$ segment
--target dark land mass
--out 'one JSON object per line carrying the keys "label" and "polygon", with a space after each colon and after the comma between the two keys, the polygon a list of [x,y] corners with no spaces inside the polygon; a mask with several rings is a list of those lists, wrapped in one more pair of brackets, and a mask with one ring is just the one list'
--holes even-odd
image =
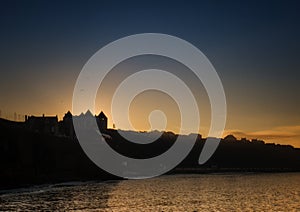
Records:
{"label": "dark land mass", "polygon": [[[104,180],[121,179],[100,169],[86,156],[77,140],[73,137],[53,135],[38,132],[30,130],[25,127],[23,122],[13,122],[0,118],[0,189],[33,185],[37,184],[54,183],[70,181]],[[232,136],[228,136],[222,140],[214,155],[203,165],[198,165],[198,159],[205,141],[199,134],[195,145],[190,153],[176,168],[168,173],[198,173],[235,171],[256,172],[300,171],[300,150],[289,145],[265,144],[263,141],[255,140],[250,141],[246,139],[238,140]],[[103,132],[106,136],[106,142],[115,150],[124,155],[135,158],[149,158],[160,154],[164,152],[173,145],[177,137],[174,133],[168,132],[164,132],[158,140],[149,144],[137,144],[129,142],[122,138],[116,130],[108,129]]]}

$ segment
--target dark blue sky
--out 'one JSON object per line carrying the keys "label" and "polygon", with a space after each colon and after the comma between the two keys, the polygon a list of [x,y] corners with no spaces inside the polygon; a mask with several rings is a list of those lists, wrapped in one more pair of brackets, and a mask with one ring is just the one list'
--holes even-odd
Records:
{"label": "dark blue sky", "polygon": [[71,107],[72,90],[78,74],[85,63],[95,52],[108,43],[122,37],[136,33],[155,32],[174,35],[186,40],[198,47],[210,60],[215,67],[224,85],[228,103],[228,129],[237,129],[252,131],[262,130],[281,126],[300,125],[299,109],[300,105],[300,62],[299,58],[300,52],[300,4],[296,1],[140,1],[62,1],[0,1],[0,23],[1,31],[0,38],[1,54],[0,67],[1,71],[0,86],[0,109],[3,114],[16,112],[22,114],[35,114],[48,113],[61,115]]}

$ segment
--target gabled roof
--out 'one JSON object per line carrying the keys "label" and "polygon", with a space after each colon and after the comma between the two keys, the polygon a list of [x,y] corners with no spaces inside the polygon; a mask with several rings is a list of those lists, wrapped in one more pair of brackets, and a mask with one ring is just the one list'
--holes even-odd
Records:
{"label": "gabled roof", "polygon": [[70,111],[68,111],[65,115],[65,117],[72,118],[72,115]]}
{"label": "gabled roof", "polygon": [[93,116],[93,115],[90,110],[86,110],[88,111],[83,115],[88,116]]}
{"label": "gabled roof", "polygon": [[102,112],[104,111],[101,111],[98,116],[100,118],[107,118],[107,116]]}

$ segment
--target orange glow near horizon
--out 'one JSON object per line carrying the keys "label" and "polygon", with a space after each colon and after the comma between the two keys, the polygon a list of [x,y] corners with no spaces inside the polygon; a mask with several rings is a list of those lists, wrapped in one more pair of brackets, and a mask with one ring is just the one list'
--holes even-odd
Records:
{"label": "orange glow near horizon", "polygon": [[[239,117],[237,118],[233,113],[228,113],[227,121],[227,125],[223,135],[224,136],[231,134],[235,135],[239,139],[245,137],[249,139],[260,139],[266,142],[272,142],[280,144],[289,144],[294,146],[300,148],[300,125],[289,125],[279,126],[265,125],[265,121],[263,121],[256,119],[256,126],[248,122],[241,122]],[[135,128],[141,131],[146,131],[150,128],[148,117],[151,111],[158,108],[157,101],[151,99],[162,98],[163,94],[146,92],[136,97],[136,98],[131,104],[130,118]],[[4,118],[14,120],[14,111],[19,111],[15,113],[20,116],[21,122],[25,114],[26,115],[31,115],[42,116],[43,113],[47,116],[58,115],[59,120],[61,120],[66,112],[70,110],[71,112],[71,97],[69,100],[64,102],[64,106],[58,105],[53,105],[49,102],[49,107],[40,107],[32,105],[24,105],[20,108],[15,106],[12,110],[1,108],[1,118]],[[172,110],[168,109],[174,107],[174,103],[171,99],[165,100],[167,102],[161,110],[166,112],[168,120],[166,131],[171,131],[177,134],[178,124],[180,121],[180,117],[176,117],[177,111],[173,108]],[[101,110],[108,116],[108,127],[113,129],[113,125],[109,107],[102,108],[96,107],[95,111],[97,115]],[[209,127],[209,120],[206,120],[208,124],[203,124],[205,120],[201,120],[201,124],[199,132],[203,137],[207,136]],[[248,120],[255,119],[250,114]],[[139,106],[146,102],[147,104],[142,107]],[[144,101],[145,96],[148,96],[148,100]],[[150,99],[148,95],[152,96]],[[45,102],[43,105],[47,105]],[[21,105],[17,104],[15,105],[19,106]]]}
{"label": "orange glow near horizon", "polygon": [[[281,144],[290,144],[296,147],[300,147],[300,123],[297,116],[283,117],[278,114],[275,115],[266,113],[262,113],[261,108],[249,107],[249,105],[237,104],[232,100],[229,94],[228,103],[227,123],[223,135],[234,134],[237,138],[246,137],[250,139],[255,138],[261,139],[267,142],[273,142]],[[17,113],[17,119],[24,120],[24,115],[32,115],[41,116],[42,114],[49,115],[57,115],[60,121],[66,112],[72,108],[72,84],[67,87],[63,84],[58,86],[57,90],[62,90],[58,92],[52,90],[42,93],[38,93],[39,88],[35,88],[36,92],[30,93],[30,95],[22,95],[15,98],[9,98],[0,102],[1,118],[14,120],[15,116],[14,113]],[[166,113],[168,122],[166,130],[177,133],[180,120],[178,111],[170,98],[162,98],[164,95],[154,92],[146,92],[136,97],[132,103],[129,115],[132,122],[135,128],[141,131],[149,130],[149,122],[148,117],[151,111],[155,109],[160,109]],[[210,126],[210,106],[208,100],[199,95],[196,100],[200,106],[200,128],[199,133],[206,137]],[[95,113],[98,114],[101,110],[108,116],[108,127],[113,128],[111,113],[111,109],[109,104],[111,92],[103,93],[96,100]]]}
{"label": "orange glow near horizon", "polygon": [[[296,147],[300,147],[300,118],[296,112],[299,108],[297,106],[298,99],[292,98],[294,104],[288,104],[275,97],[270,96],[266,99],[266,95],[276,91],[265,91],[252,86],[246,85],[240,85],[239,82],[231,83],[224,81],[224,86],[227,99],[228,110],[226,127],[223,135],[233,134],[240,138],[242,137],[263,139],[267,142],[273,142],[283,144],[290,144]],[[47,71],[47,75],[43,76],[44,80],[33,79],[23,80],[29,76],[22,76],[15,82],[23,88],[11,87],[9,83],[1,85],[7,89],[0,90],[0,117],[14,120],[15,112],[17,115],[17,119],[23,120],[25,115],[32,115],[41,116],[42,114],[49,115],[57,115],[60,121],[66,112],[72,109],[72,97],[74,85],[77,78],[76,74],[71,75],[67,74],[62,75],[58,78],[55,76],[51,76],[51,71]],[[155,109],[160,109],[165,112],[168,120],[167,131],[172,131],[177,133],[180,120],[177,106],[172,103],[172,99],[155,92],[146,92],[137,96],[132,103],[129,113],[130,118],[135,128],[141,131],[149,130],[149,122],[148,117],[151,111]],[[100,87],[95,104],[95,113],[98,114],[101,110],[108,116],[108,128],[113,128],[111,112],[111,100],[115,87],[119,84],[122,79],[124,70],[121,70],[121,75],[112,73]],[[199,106],[200,122],[200,128],[199,133],[206,137],[210,126],[210,104],[206,93],[203,87],[195,82],[191,76],[184,76],[187,81],[189,81],[192,88],[197,91],[195,98]],[[61,73],[66,73],[62,69]]]}

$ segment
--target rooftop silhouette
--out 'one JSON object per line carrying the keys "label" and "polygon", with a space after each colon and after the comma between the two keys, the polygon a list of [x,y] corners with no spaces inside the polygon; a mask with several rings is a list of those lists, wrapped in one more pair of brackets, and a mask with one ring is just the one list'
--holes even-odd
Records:
{"label": "rooftop silhouette", "polygon": [[[112,179],[120,179],[107,173],[96,166],[85,154],[76,138],[73,127],[72,118],[79,118],[84,116],[95,117],[99,128],[104,138],[101,142],[106,142],[116,151],[128,157],[144,159],[153,157],[161,154],[170,148],[174,143],[178,135],[171,132],[163,132],[161,136],[154,142],[147,144],[140,144],[129,142],[120,135],[117,130],[107,128],[107,118],[103,112],[93,116],[89,111],[78,116],[73,116],[69,110],[60,122],[56,116],[27,116],[25,122],[16,122],[3,119],[0,119],[0,133],[1,137],[0,144],[1,169],[0,176],[0,188],[9,187],[15,187],[35,184],[79,180],[88,180],[95,179],[99,180]],[[208,162],[200,166],[198,162],[199,155],[205,143],[205,138],[198,134],[197,140],[190,154],[173,170],[169,173],[198,173],[236,171],[300,171],[300,150],[290,145],[281,145],[273,143],[266,143],[263,141],[255,139],[249,140],[245,138],[239,139],[232,135],[227,136],[221,140],[218,149]],[[127,132],[140,134],[149,137],[157,135],[157,131],[151,132]],[[185,135],[188,140],[190,135]]]}

